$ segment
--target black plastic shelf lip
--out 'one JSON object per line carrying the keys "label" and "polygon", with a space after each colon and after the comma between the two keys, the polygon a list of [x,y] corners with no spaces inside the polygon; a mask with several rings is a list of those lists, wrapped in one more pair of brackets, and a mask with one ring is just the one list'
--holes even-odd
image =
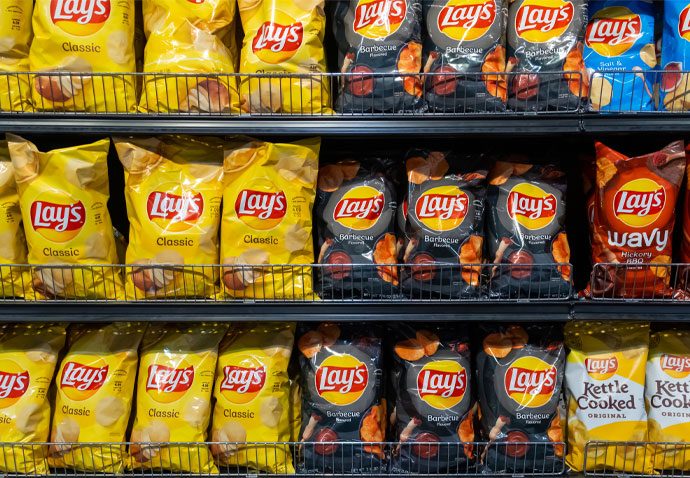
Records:
{"label": "black plastic shelf lip", "polygon": [[582,301],[573,303],[573,317],[577,320],[628,320],[654,322],[688,322],[690,315],[690,302],[652,301],[598,301]]}
{"label": "black plastic shelf lip", "polygon": [[582,116],[582,127],[584,132],[589,133],[625,133],[690,132],[690,113],[666,113],[660,114],[646,113],[621,113],[617,114],[586,114]]}

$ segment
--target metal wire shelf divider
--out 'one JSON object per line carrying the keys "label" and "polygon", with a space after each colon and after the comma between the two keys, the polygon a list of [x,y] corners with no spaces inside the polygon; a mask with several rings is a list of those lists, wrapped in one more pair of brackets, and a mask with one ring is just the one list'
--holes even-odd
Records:
{"label": "metal wire shelf divider", "polygon": [[640,442],[592,441],[585,444],[584,455],[584,473],[585,477],[623,476],[633,478],[651,477],[672,478],[678,478],[690,476],[690,442]]}
{"label": "metal wire shelf divider", "polygon": [[594,265],[591,276],[591,298],[595,301],[634,302],[661,302],[665,303],[684,302],[690,299],[690,264],[676,263],[651,263],[639,264],[617,263],[599,263]]}

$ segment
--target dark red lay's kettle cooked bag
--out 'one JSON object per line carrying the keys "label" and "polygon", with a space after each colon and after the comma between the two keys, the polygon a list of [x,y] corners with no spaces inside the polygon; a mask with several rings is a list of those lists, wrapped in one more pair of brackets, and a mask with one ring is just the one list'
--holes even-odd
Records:
{"label": "dark red lay's kettle cooked bag", "polygon": [[340,92],[337,102],[337,111],[355,113],[398,112],[420,110],[423,106],[421,80],[419,76],[422,61],[421,22],[422,13],[421,0],[341,0],[334,8],[334,33],[338,44],[340,72],[346,75],[340,81]]}
{"label": "dark red lay's kettle cooked bag", "polygon": [[422,299],[435,297],[448,298],[479,297],[481,267],[477,265],[483,263],[483,241],[484,210],[487,171],[466,158],[460,158],[437,151],[411,150],[407,156],[408,194],[402,208],[404,219],[405,243],[402,263],[415,265],[403,269],[403,288],[407,297]]}
{"label": "dark red lay's kettle cooked bag", "polygon": [[481,328],[482,348],[476,356],[477,385],[480,408],[482,438],[490,443],[482,453],[481,462],[485,470],[491,473],[531,473],[558,474],[563,471],[563,433],[559,410],[565,366],[565,353],[560,326],[552,325],[485,326]]}
{"label": "dark red lay's kettle cooked bag", "polygon": [[[508,39],[508,60],[506,70],[517,74],[509,77],[508,94],[508,105],[512,110],[574,110],[578,108],[583,98],[588,98],[588,78],[583,61],[584,39],[588,13],[586,0],[515,0],[510,3],[507,33]],[[562,72],[579,72],[582,74],[568,74]]]}
{"label": "dark red lay's kettle cooked bag", "polygon": [[363,327],[359,324],[341,324],[323,323],[317,326],[305,327],[298,335],[297,345],[302,379],[302,425],[299,440],[302,444],[297,468],[300,473],[321,474],[383,474],[386,470],[384,450],[380,443],[385,441],[387,422],[386,402],[383,398],[382,343],[380,332],[375,326]]}
{"label": "dark red lay's kettle cooked bag", "polygon": [[429,473],[452,474],[467,472],[473,469],[476,450],[471,443],[475,441],[474,420],[476,409],[472,385],[470,348],[468,338],[446,324],[417,326],[398,324],[394,333],[392,384],[395,401],[391,415],[391,426],[394,431],[395,441],[400,442],[392,451],[390,472],[396,474],[420,474]]}
{"label": "dark red lay's kettle cooked bag", "polygon": [[451,113],[504,111],[507,93],[505,34],[508,13],[507,0],[478,0],[471,2],[460,0],[423,0],[426,29],[424,73],[431,73],[425,81],[425,100],[430,110]]}

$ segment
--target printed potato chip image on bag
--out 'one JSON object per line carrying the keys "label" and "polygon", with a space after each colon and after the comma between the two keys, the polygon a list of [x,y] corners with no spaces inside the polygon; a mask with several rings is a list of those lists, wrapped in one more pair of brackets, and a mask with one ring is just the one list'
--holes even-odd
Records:
{"label": "printed potato chip image on bag", "polygon": [[[23,73],[29,72],[29,52],[32,35],[32,22],[33,0],[0,0],[0,74],[4,74],[0,78],[0,111],[23,112],[31,111],[31,93],[29,75]],[[12,73],[19,73],[13,76]]]}
{"label": "printed potato chip image on bag", "polygon": [[201,323],[189,326],[170,324],[153,324],[149,326],[142,342],[139,365],[135,419],[130,439],[130,469],[148,471],[166,470],[171,472],[205,474],[218,474],[208,447],[198,444],[206,441],[211,411],[211,401],[219,344],[228,329],[224,324]]}
{"label": "printed potato chip image on bag", "polygon": [[242,76],[240,80],[241,109],[248,113],[285,113],[315,115],[330,113],[330,89],[329,78],[318,75],[327,72],[323,42],[325,33],[326,23],[323,0],[303,0],[295,1],[273,0],[238,0],[238,6],[244,34],[240,63],[240,73],[244,75],[305,75],[301,77],[285,77],[279,78]]}
{"label": "printed potato chip image on bag", "polygon": [[47,446],[34,444],[47,442],[50,431],[51,406],[49,398],[49,391],[54,375],[59,353],[65,342],[65,327],[61,325],[40,324],[22,324],[20,325],[4,325],[0,330],[0,372],[7,387],[0,402],[0,413],[3,418],[3,443],[16,445],[4,447],[4,451],[0,455],[0,470],[4,473],[31,475],[48,475]]}
{"label": "printed potato chip image on bag", "polygon": [[226,294],[233,298],[283,299],[312,299],[312,267],[294,267],[314,264],[312,232],[312,211],[315,199],[320,143],[319,137],[290,143],[271,143],[252,140],[230,142],[225,147],[223,214],[221,229],[221,262],[224,266],[223,278]]}
{"label": "printed potato chip image on bag", "polygon": [[214,391],[215,404],[212,424],[211,441],[225,443],[211,445],[211,450],[219,466],[229,466],[234,470],[238,466],[261,472],[284,474],[294,473],[291,453],[287,446],[274,443],[290,442],[290,381],[288,377],[288,366],[294,342],[295,323],[247,323],[233,325],[223,341],[221,342]]}
{"label": "printed potato chip image on bag", "polygon": [[[137,265],[127,271],[127,295],[128,299],[207,297],[214,295],[219,277],[217,269],[200,266],[218,264],[219,258],[218,230],[220,226],[223,189],[223,143],[213,138],[182,136],[164,136],[159,138],[115,138],[114,143],[125,170],[125,190],[130,226],[126,263]],[[200,267],[154,267],[160,264],[179,266],[186,264]]]}
{"label": "printed potato chip image on bag", "polygon": [[109,113],[124,113],[134,111],[137,102],[134,77],[126,74],[135,71],[134,33],[135,11],[134,0],[95,0],[87,2],[75,2],[71,0],[37,0],[34,7],[33,22],[34,35],[30,52],[30,70],[47,74],[32,77],[32,95],[34,106],[37,110],[58,110]]}
{"label": "printed potato chip image on bag", "polygon": [[661,64],[662,72],[660,82],[660,93],[659,110],[664,111],[690,111],[690,74],[686,73],[690,70],[690,2],[682,0],[663,1],[663,16],[664,22],[661,55]]}
{"label": "printed potato chip image on bag", "polygon": [[85,472],[120,473],[125,469],[125,446],[80,446],[75,443],[93,443],[97,442],[120,443],[125,441],[135,385],[139,344],[144,334],[145,325],[137,323],[117,323],[108,325],[74,325],[69,330],[67,354],[63,358],[55,380],[56,394],[48,461],[51,467],[67,468]]}
{"label": "printed potato chip image on bag", "polygon": [[28,262],[32,264],[33,288],[40,295],[73,299],[97,299],[114,300],[124,297],[123,284],[117,268],[110,266],[118,263],[115,241],[108,207],[109,191],[107,160],[110,141],[106,139],[94,143],[42,152],[32,143],[18,136],[7,135],[9,149],[15,171],[24,228],[28,246]]}
{"label": "printed potato chip image on bag", "polygon": [[587,442],[646,442],[648,438],[644,388],[649,339],[649,324],[633,322],[591,322],[575,321],[565,325],[566,344],[570,351],[567,358],[566,371],[566,386],[568,398],[568,448],[567,463],[575,472],[604,470],[640,474],[653,474],[652,450],[637,446],[618,446],[595,443],[586,448]]}

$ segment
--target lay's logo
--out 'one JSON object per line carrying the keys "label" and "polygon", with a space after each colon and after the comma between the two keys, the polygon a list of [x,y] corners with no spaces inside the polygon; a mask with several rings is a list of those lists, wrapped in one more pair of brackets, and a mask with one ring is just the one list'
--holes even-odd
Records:
{"label": "lay's logo", "polygon": [[81,201],[66,204],[37,200],[32,203],[30,209],[30,216],[33,229],[47,239],[62,243],[71,240],[80,232],[86,221],[86,213],[84,205]]}
{"label": "lay's logo", "polygon": [[531,408],[537,408],[545,405],[552,399],[557,385],[557,368],[536,357],[530,356],[523,356],[514,361],[507,369],[504,379],[505,390],[509,397],[521,406]]}
{"label": "lay's logo", "polygon": [[370,186],[358,186],[347,191],[339,201],[335,207],[333,214],[333,219],[345,227],[354,230],[367,230],[373,227],[378,221],[385,207],[385,198],[382,192]]}
{"label": "lay's logo", "polygon": [[223,368],[224,377],[220,387],[222,391],[233,391],[239,394],[251,394],[259,392],[265,386],[266,376],[266,368],[263,366],[250,368],[246,367],[231,365]]}
{"label": "lay's logo", "polygon": [[585,38],[587,46],[602,56],[611,57],[618,56],[628,51],[642,35],[642,22],[641,17],[625,7],[610,7],[603,9],[596,13],[588,25]]}
{"label": "lay's logo", "polygon": [[690,356],[684,356],[668,354],[663,354],[659,361],[661,369],[670,376],[677,379],[682,379],[688,377],[690,374]]}
{"label": "lay's logo", "polygon": [[542,43],[551,40],[560,36],[568,29],[574,18],[574,6],[570,1],[554,0],[526,0],[519,8],[515,18],[515,29],[518,36],[528,42],[533,43]]}
{"label": "lay's logo", "polygon": [[585,368],[589,376],[597,380],[607,380],[616,374],[619,365],[617,357],[613,356],[608,357],[586,358],[585,361]]}
{"label": "lay's logo", "polygon": [[690,42],[690,4],[681,11],[679,16],[678,31],[679,35],[684,39]]}
{"label": "lay's logo", "polygon": [[252,41],[252,50],[257,57],[262,61],[272,64],[280,64],[292,58],[302,45],[304,37],[304,27],[302,22],[296,20],[283,12],[276,12],[275,17],[270,21],[264,22],[258,30]]}
{"label": "lay's logo", "polygon": [[628,226],[637,228],[646,227],[654,223],[659,217],[663,211],[666,205],[666,192],[664,188],[654,180],[647,178],[641,178],[630,181],[621,187],[616,193],[614,197],[613,211],[616,217]]}
{"label": "lay's logo", "polygon": [[111,10],[111,0],[51,0],[50,7],[50,13],[53,23],[67,33],[78,36],[87,36],[95,34],[103,27],[110,16]]}
{"label": "lay's logo", "polygon": [[415,206],[415,213],[420,222],[430,229],[436,231],[446,231],[453,230],[460,226],[463,222],[468,213],[470,200],[467,194],[456,186],[441,186],[425,191],[417,200]]}
{"label": "lay's logo", "polygon": [[548,193],[539,187],[535,185],[527,183],[521,183],[513,187],[508,196],[507,203],[507,211],[511,219],[518,222],[522,226],[531,230],[539,230],[551,224],[556,216],[558,203],[557,198],[552,194]]}
{"label": "lay's logo", "polygon": [[462,400],[467,390],[467,372],[463,366],[456,361],[444,360],[427,363],[420,371],[417,377],[417,390],[420,398],[433,407],[437,409],[449,409],[459,404]]}
{"label": "lay's logo", "polygon": [[150,220],[163,220],[175,223],[184,222],[193,222],[198,220],[202,215],[204,208],[204,202],[202,194],[191,192],[186,192],[182,195],[177,195],[167,192],[155,191],[149,194],[147,201],[147,212]]}
{"label": "lay's logo", "polygon": [[149,366],[146,382],[146,390],[165,394],[174,393],[180,393],[189,390],[194,380],[194,370],[191,365],[185,368],[176,368],[155,364]]}
{"label": "lay's logo", "polygon": [[449,0],[444,8],[441,9],[437,20],[439,31],[451,39],[458,41],[474,41],[484,36],[495,22],[496,16],[496,7],[495,0],[487,0],[483,2],[479,2],[476,0]]}
{"label": "lay's logo", "polygon": [[280,224],[287,213],[288,205],[287,197],[282,190],[266,191],[261,191],[250,189],[245,189],[240,192],[235,201],[235,211],[239,219],[246,224],[251,227],[258,230],[268,230],[273,228]]}
{"label": "lay's logo", "polygon": [[28,389],[30,376],[28,371],[24,371],[16,373],[11,373],[3,371],[0,371],[0,403],[3,403],[6,399],[14,402],[25,394]]}
{"label": "lay's logo", "polygon": [[353,24],[353,29],[357,34],[370,39],[383,39],[397,32],[403,23],[407,15],[407,0],[359,0],[355,12],[355,16]]}
{"label": "lay's logo", "polygon": [[315,388],[319,396],[335,405],[349,405],[356,402],[363,394],[369,382],[369,376],[367,366],[352,355],[344,354],[342,355],[332,355],[328,357],[318,366],[315,376]]}
{"label": "lay's logo", "polygon": [[79,391],[94,391],[100,389],[105,382],[108,374],[109,368],[108,364],[102,367],[92,367],[76,362],[69,361],[63,367],[60,383],[60,388],[73,388]]}

